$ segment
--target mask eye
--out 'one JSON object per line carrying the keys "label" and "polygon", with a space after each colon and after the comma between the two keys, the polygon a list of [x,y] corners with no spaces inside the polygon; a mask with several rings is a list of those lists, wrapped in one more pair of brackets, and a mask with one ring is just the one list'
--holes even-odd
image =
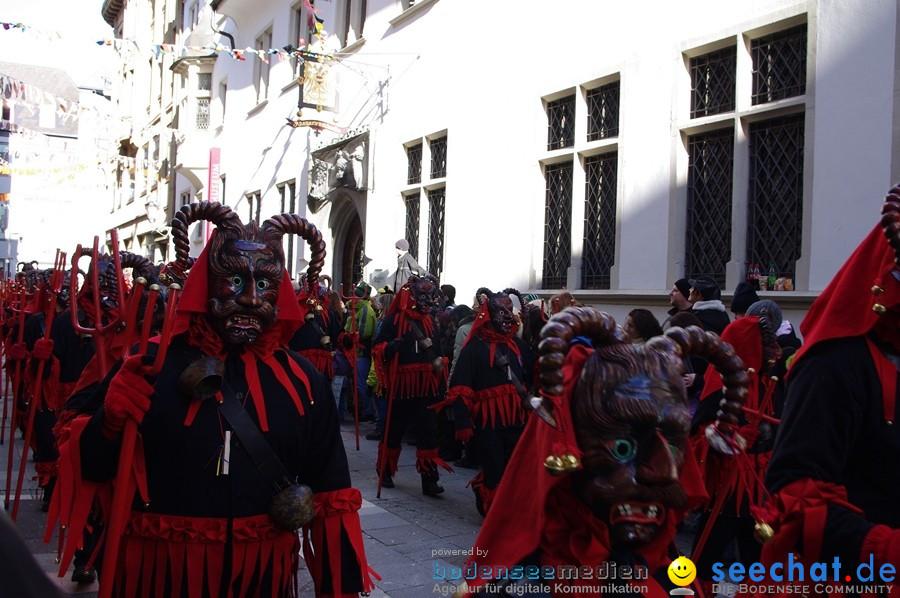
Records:
{"label": "mask eye", "polygon": [[231,285],[236,286],[234,287],[239,287],[243,285],[243,280],[241,276],[235,275],[229,279]]}
{"label": "mask eye", "polygon": [[613,457],[621,463],[625,463],[632,460],[634,458],[636,451],[636,444],[634,441],[627,439],[616,439],[611,450]]}
{"label": "mask eye", "polygon": [[271,285],[270,281],[263,279],[256,281],[256,286],[257,290],[262,291],[268,289]]}

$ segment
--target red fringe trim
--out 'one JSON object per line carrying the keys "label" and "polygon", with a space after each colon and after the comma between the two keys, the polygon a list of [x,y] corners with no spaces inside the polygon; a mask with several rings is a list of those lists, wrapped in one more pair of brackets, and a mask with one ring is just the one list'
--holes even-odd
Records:
{"label": "red fringe trim", "polygon": [[303,530],[303,553],[316,588],[316,596],[325,595],[322,586],[324,563],[323,545],[327,547],[329,571],[333,586],[329,595],[344,596],[342,585],[341,530],[346,534],[353,548],[361,575],[361,583],[364,592],[368,593],[376,588],[371,578],[382,579],[367,563],[358,513],[362,500],[359,490],[353,487],[340,490],[314,494],[315,517]]}
{"label": "red fringe trim", "polygon": [[431,407],[435,410],[450,406],[458,399],[462,401],[466,408],[470,413],[473,421],[483,428],[491,428],[515,425],[521,425],[525,423],[526,413],[523,407],[521,398],[513,384],[505,384],[481,390],[474,390],[469,387],[460,385],[451,387],[445,399]]}
{"label": "red fringe trim", "polygon": [[699,464],[710,504],[714,502],[717,496],[724,494],[726,498],[733,494],[736,499],[736,508],[739,513],[744,500],[748,500],[751,508],[763,505],[767,497],[764,482],[767,467],[771,457],[771,452],[751,454],[741,453],[731,456],[718,453],[710,447],[705,437],[705,426],[690,441]]}
{"label": "red fringe trim", "polygon": [[[401,399],[434,396],[438,394],[444,376],[435,374],[434,369],[430,363],[396,364],[396,356],[391,367],[391,373],[385,383],[391,397]],[[443,358],[445,366],[443,370],[446,374],[448,360]]]}
{"label": "red fringe trim", "polygon": [[418,473],[425,474],[435,472],[439,466],[451,473],[454,471],[445,461],[438,456],[438,449],[422,450],[424,449],[417,449],[416,454],[416,469]]}
{"label": "red fringe trim", "polygon": [[[205,595],[219,596],[224,568],[227,520],[223,518],[184,517],[151,513],[135,513],[126,527],[117,565],[117,594],[123,596],[152,596],[161,598],[181,594],[182,586],[187,587],[189,598],[200,598]],[[251,579],[270,574],[276,596],[298,596],[295,580],[299,565],[299,538],[294,534],[274,528],[268,515],[233,519],[233,548],[230,587],[241,587],[240,596],[256,595],[259,589],[250,587]],[[164,583],[167,571],[171,572],[168,586]]]}
{"label": "red fringe trim", "polygon": [[334,362],[331,352],[324,349],[316,348],[300,349],[298,353],[310,361],[316,369],[330,379],[334,378]]}
{"label": "red fringe trim", "polygon": [[39,486],[44,486],[49,482],[51,478],[57,476],[59,471],[59,466],[58,461],[36,461],[34,464]]}
{"label": "red fringe trim", "polygon": [[76,549],[83,548],[84,530],[88,527],[87,519],[96,501],[105,506],[102,512],[107,513],[112,500],[112,483],[100,484],[86,481],[81,476],[80,437],[91,417],[81,416],[72,420],[70,425],[65,428],[59,438],[59,473],[55,490],[52,495],[43,542],[49,544],[57,523],[67,528],[58,576],[63,577],[67,573]]}
{"label": "red fringe trim", "polygon": [[491,488],[487,487],[484,483],[483,475],[483,471],[480,471],[477,475],[470,480],[467,486],[472,488],[474,492],[480,496],[485,514],[486,515],[495,496],[497,491],[497,487]]}
{"label": "red fringe trim", "polygon": [[391,448],[387,448],[382,440],[378,447],[378,454],[376,464],[376,471],[380,472],[384,471],[384,467],[388,467],[388,472],[391,476],[395,475],[397,471],[399,456],[403,447]]}

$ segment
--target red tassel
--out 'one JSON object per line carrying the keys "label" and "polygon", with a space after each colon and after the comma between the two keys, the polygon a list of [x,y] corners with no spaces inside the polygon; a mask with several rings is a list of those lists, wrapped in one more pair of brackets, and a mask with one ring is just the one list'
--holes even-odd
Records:
{"label": "red tassel", "polygon": [[243,352],[242,356],[245,366],[245,373],[249,386],[248,391],[252,398],[257,415],[260,428],[264,433],[269,431],[267,416],[264,399],[259,377],[257,363],[255,355],[251,351]]}
{"label": "red tassel", "polygon": [[420,474],[424,474],[434,472],[439,466],[452,473],[454,470],[442,459],[438,455],[438,449],[422,450],[424,449],[417,449],[416,454],[416,469]]}

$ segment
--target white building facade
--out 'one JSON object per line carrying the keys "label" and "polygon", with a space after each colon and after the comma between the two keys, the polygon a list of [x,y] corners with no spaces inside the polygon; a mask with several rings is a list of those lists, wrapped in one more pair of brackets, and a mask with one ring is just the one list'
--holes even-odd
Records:
{"label": "white building facade", "polygon": [[[364,278],[380,285],[396,263],[395,240],[406,237],[421,264],[458,289],[458,302],[467,302],[477,287],[512,287],[547,297],[566,288],[581,301],[607,309],[621,320],[631,307],[648,307],[663,318],[669,289],[677,278],[709,273],[719,281],[726,299],[755,263],[789,281],[793,291],[765,291],[795,323],[877,219],[880,203],[893,181],[900,179],[897,126],[898,7],[894,0],[623,2],[576,0],[551,4],[505,0],[473,4],[447,0],[318,0],[313,8],[326,34],[309,48],[326,57],[287,58],[211,50],[182,57],[172,69],[181,117],[177,118],[169,211],[196,199],[218,199],[234,207],[245,221],[287,211],[305,216],[322,230],[329,248],[325,270],[338,284]],[[207,7],[188,0],[176,30],[235,49],[276,50],[309,42],[307,2],[217,0]],[[292,274],[303,271],[305,248],[295,243],[289,250]],[[319,126],[288,127],[288,120]]]}

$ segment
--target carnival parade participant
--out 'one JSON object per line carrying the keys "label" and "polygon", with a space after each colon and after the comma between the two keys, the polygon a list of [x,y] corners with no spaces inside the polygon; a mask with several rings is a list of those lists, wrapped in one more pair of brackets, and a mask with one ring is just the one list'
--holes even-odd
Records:
{"label": "carnival parade participant", "polygon": [[456,438],[461,441],[474,443],[482,462],[483,470],[470,482],[476,497],[476,507],[483,516],[488,511],[504,471],[525,425],[525,406],[533,374],[534,356],[526,343],[516,335],[519,326],[513,311],[512,294],[518,297],[521,306],[525,303],[516,289],[506,289],[496,294],[483,287],[475,295],[483,298],[480,310],[456,360],[446,399],[435,407],[447,406],[453,410]]}
{"label": "carnival parade participant", "polygon": [[[303,528],[303,553],[319,596],[351,596],[373,589],[364,552],[358,514],[361,495],[352,487],[329,383],[309,362],[284,347],[303,320],[284,265],[283,234],[298,233],[308,241],[312,250],[306,284],[314,286],[326,252],[319,231],[298,216],[287,214],[244,226],[232,209],[211,201],[183,207],[172,223],[178,260],[184,264],[189,249],[188,224],[200,219],[210,220],[217,228],[187,278],[170,339],[161,339],[158,351],[166,356],[132,355],[111,373],[103,406],[80,430],[73,429],[70,442],[77,444],[85,480],[103,482],[116,476],[118,486],[137,488],[134,508],[128,508],[121,549],[115,555],[114,595],[188,596],[250,595],[297,596],[296,579],[300,542],[296,529]],[[135,454],[119,458],[134,458],[135,486],[115,474],[123,431],[137,422],[140,433]]]}
{"label": "carnival parade participant", "polygon": [[[739,358],[717,337],[698,328],[674,329],[639,346],[628,342],[610,315],[588,308],[569,308],[552,317],[542,332],[539,366],[541,370],[542,400],[532,400],[533,410],[473,549],[467,567],[476,561],[479,572],[518,565],[593,567],[609,562],[647,567],[651,577],[645,582],[652,597],[665,591],[656,581],[672,561],[676,524],[706,496],[697,466],[687,444],[690,419],[683,380],[684,356],[697,351],[712,360],[729,382],[720,423],[724,431],[736,424],[747,382]],[[555,579],[550,587],[553,596],[600,596],[604,593],[578,579]],[[481,596],[501,591],[511,582],[487,577],[469,582],[471,593]],[[592,346],[579,342],[578,337],[586,337]]]}
{"label": "carnival parade participant", "polygon": [[373,348],[373,360],[388,397],[388,414],[384,437],[379,446],[377,468],[380,487],[393,488],[403,435],[409,425],[413,426],[416,437],[416,468],[421,476],[423,494],[435,497],[445,490],[439,483],[438,466],[453,471],[439,456],[435,436],[435,411],[429,407],[436,403],[446,384],[446,359],[439,354],[439,333],[431,312],[434,302],[433,298],[438,286],[436,280],[430,276],[421,277],[413,276],[398,292],[380,329]]}
{"label": "carnival parade participant", "polygon": [[872,564],[876,573],[884,565],[898,566],[900,559],[900,477],[896,465],[900,459],[900,428],[897,424],[898,367],[900,356],[900,187],[892,188],[883,204],[881,221],[860,244],[811,307],[800,327],[804,340],[788,372],[785,408],[765,482],[774,498],[765,512],[759,513],[760,520],[774,530],[774,536],[764,545],[762,563],[786,562],[787,554],[798,553],[804,563],[841,561],[843,570],[854,572],[860,563]]}
{"label": "carnival parade participant", "polygon": [[774,314],[766,310],[759,316],[745,316],[731,322],[722,333],[722,340],[730,344],[745,365],[750,384],[738,433],[745,443],[745,447],[725,453],[713,449],[705,436],[707,427],[715,424],[716,416],[723,393],[723,379],[711,367],[704,376],[705,383],[698,408],[693,418],[691,444],[704,477],[709,498],[701,517],[691,556],[697,570],[697,579],[707,596],[712,597],[712,568],[733,541],[737,541],[740,562],[753,563],[759,560],[761,547],[754,534],[755,522],[750,512],[766,503],[767,497],[763,482],[784,400],[784,391],[781,378],[775,375],[782,354],[775,335],[781,321],[776,321]]}

